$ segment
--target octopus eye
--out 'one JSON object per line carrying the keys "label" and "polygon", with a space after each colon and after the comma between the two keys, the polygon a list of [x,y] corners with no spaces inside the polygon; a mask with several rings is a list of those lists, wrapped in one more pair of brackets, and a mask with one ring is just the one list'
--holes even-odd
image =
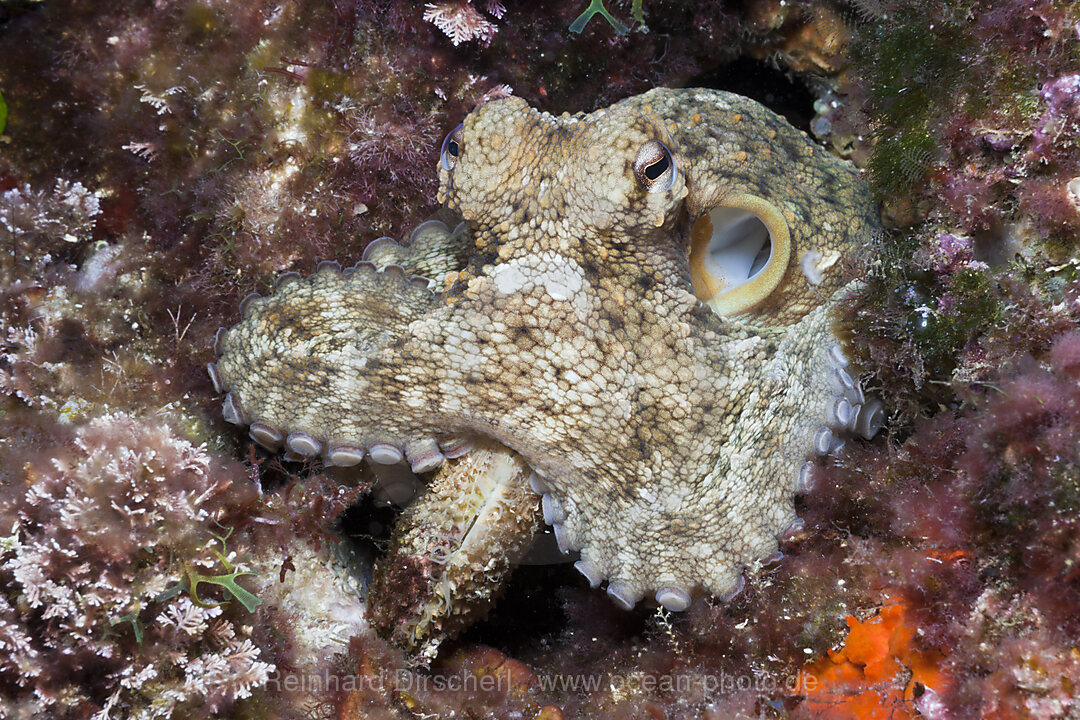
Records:
{"label": "octopus eye", "polygon": [[462,136],[463,124],[460,124],[447,135],[443,142],[440,155],[440,163],[444,169],[448,171],[452,170],[460,153],[460,147]]}
{"label": "octopus eye", "polygon": [[673,186],[677,177],[677,171],[671,151],[661,142],[656,140],[651,140],[643,145],[639,150],[633,165],[634,175],[639,184],[649,193],[665,192]]}
{"label": "octopus eye", "polygon": [[691,228],[690,271],[695,294],[720,315],[733,315],[751,310],[767,298],[781,282],[788,267],[791,253],[790,238],[787,224],[778,207],[761,198],[747,194],[724,198],[724,205],[716,207],[700,217]]}

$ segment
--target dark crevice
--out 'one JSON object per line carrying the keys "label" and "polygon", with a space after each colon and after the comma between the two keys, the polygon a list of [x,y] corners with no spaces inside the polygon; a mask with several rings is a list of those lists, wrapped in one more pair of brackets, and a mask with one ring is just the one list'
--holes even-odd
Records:
{"label": "dark crevice", "polygon": [[723,90],[739,94],[757,101],[785,118],[794,126],[805,132],[809,132],[809,125],[814,116],[813,104],[816,98],[806,85],[786,71],[772,66],[765,62],[747,57],[741,57],[728,64],[691,78],[686,87],[702,87]]}

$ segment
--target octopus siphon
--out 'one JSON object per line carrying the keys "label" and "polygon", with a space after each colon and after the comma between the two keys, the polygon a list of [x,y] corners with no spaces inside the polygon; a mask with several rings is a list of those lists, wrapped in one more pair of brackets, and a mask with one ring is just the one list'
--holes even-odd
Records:
{"label": "octopus siphon", "polygon": [[369,244],[360,263],[347,269],[325,261],[312,276],[282,275],[272,296],[245,299],[239,324],[218,334],[210,376],[224,398],[223,415],[267,448],[333,465],[409,463],[417,473],[440,469],[425,495],[408,509],[377,572],[371,608],[385,634],[426,656],[493,602],[499,585],[545,523],[586,580],[628,610],[647,595],[670,611],[684,611],[698,595],[725,596],[739,587],[743,572],[777,552],[779,539],[798,522],[792,497],[807,486],[815,456],[827,454],[850,436],[872,437],[884,422],[882,403],[865,395],[838,339],[832,311],[855,284],[849,261],[880,232],[876,208],[857,170],[751,99],[716,90],[659,88],[588,114],[551,116],[511,96],[474,109],[445,140],[439,161],[440,201],[459,224],[430,221],[417,227],[406,245],[382,238]]}

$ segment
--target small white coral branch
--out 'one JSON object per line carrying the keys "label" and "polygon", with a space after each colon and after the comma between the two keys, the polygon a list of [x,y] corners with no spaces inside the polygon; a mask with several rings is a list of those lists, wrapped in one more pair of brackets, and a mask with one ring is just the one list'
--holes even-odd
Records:
{"label": "small white coral branch", "polygon": [[[497,27],[483,16],[466,0],[459,0],[455,2],[431,3],[425,4],[424,20],[432,23],[449,37],[454,46],[475,39],[487,46],[497,31]],[[503,7],[496,3],[497,9]],[[496,17],[502,16],[493,12]]]}
{"label": "small white coral branch", "polygon": [[132,142],[121,146],[123,150],[128,150],[137,156],[145,160],[150,161],[157,158],[159,151],[155,144],[151,142]]}
{"label": "small white coral branch", "polygon": [[208,620],[221,614],[221,608],[216,606],[208,607],[201,607],[196,605],[187,597],[182,597],[179,601],[166,609],[161,618],[162,624],[175,627],[190,636],[198,635],[204,632],[208,626]]}
{"label": "small white coral branch", "polygon": [[144,84],[137,84],[133,87],[141,92],[140,101],[148,104],[155,108],[158,115],[168,114],[172,114],[172,110],[167,99],[169,96],[185,92],[184,87],[178,86],[174,86],[158,93],[153,93]]}
{"label": "small white coral branch", "polygon": [[260,649],[247,639],[239,642],[234,641],[219,653],[208,653],[187,661],[185,667],[185,691],[196,693],[212,698],[240,699],[250,696],[252,688],[264,685],[275,668],[273,664],[257,661]]}

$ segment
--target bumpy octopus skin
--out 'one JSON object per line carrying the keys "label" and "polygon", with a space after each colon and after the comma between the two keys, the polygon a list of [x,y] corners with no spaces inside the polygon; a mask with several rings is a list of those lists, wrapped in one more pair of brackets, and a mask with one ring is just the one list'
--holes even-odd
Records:
{"label": "bumpy octopus skin", "polygon": [[[792,499],[815,453],[826,454],[844,431],[872,435],[880,423],[881,406],[866,402],[833,334],[831,311],[845,291],[844,263],[878,231],[875,209],[858,173],[756,102],[721,91],[657,89],[587,115],[552,117],[513,97],[474,110],[443,147],[440,200],[466,224],[453,232],[437,222],[422,226],[410,249],[375,244],[360,264],[346,271],[325,262],[309,280],[286,277],[272,296],[245,302],[242,322],[219,336],[212,378],[227,395],[224,413],[264,444],[341,465],[406,459],[422,471],[461,451],[469,435],[494,439],[524,456],[561,548],[581,551],[577,566],[594,587],[606,580],[613,600],[630,608],[647,593],[672,610],[685,609],[697,591],[721,596],[738,585],[743,569],[774,553],[785,530],[796,520]],[[721,219],[709,212],[726,206],[751,211],[769,229],[765,263],[744,285],[708,279],[699,241]],[[424,272],[439,283],[439,293],[427,288]]]}

